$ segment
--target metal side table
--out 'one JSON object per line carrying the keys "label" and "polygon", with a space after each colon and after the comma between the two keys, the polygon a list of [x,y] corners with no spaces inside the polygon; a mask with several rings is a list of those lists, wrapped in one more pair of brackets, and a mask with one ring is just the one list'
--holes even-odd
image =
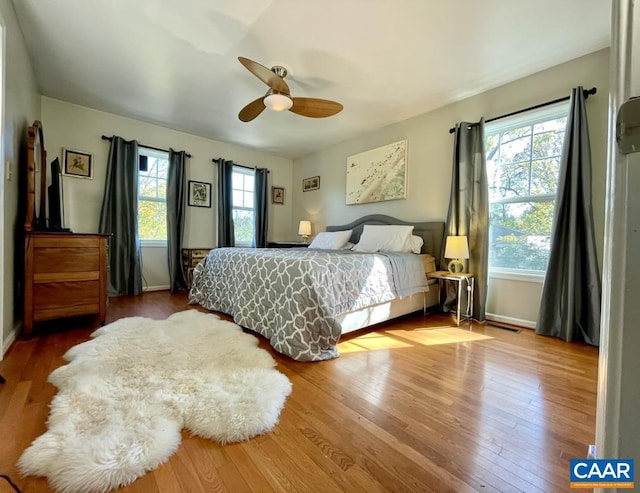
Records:
{"label": "metal side table", "polygon": [[[431,272],[426,276],[430,279],[437,279],[439,283],[439,296],[441,292],[440,285],[442,281],[452,281],[457,283],[457,298],[456,321],[456,326],[460,325],[461,320],[471,320],[473,317],[473,300],[475,284],[475,278],[473,274],[464,272],[458,273],[452,273],[448,271],[437,271],[435,272]],[[466,283],[467,299],[467,304],[466,313],[462,316],[461,311],[462,289],[463,283]],[[442,300],[440,300],[440,304],[442,307]]]}

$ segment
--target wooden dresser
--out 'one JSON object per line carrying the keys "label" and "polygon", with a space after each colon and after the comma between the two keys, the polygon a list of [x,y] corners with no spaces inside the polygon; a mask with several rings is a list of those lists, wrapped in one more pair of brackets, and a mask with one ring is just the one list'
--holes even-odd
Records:
{"label": "wooden dresser", "polygon": [[24,302],[24,330],[27,335],[32,333],[34,322],[80,315],[97,314],[101,323],[105,323],[107,303],[107,246],[110,235],[96,234],[77,234],[61,232],[30,232],[25,235],[25,279]]}

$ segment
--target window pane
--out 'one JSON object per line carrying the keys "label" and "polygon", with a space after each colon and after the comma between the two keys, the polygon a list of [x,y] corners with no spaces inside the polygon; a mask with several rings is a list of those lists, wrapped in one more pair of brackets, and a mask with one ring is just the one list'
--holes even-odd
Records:
{"label": "window pane", "polygon": [[506,133],[503,135],[500,153],[502,162],[518,162],[530,159],[531,149],[531,139],[529,136],[512,140],[507,138]]}
{"label": "window pane", "polygon": [[533,136],[533,152],[532,156],[534,159],[544,157],[552,157],[561,155],[564,136],[564,132],[542,132]]}
{"label": "window pane", "polygon": [[486,142],[485,146],[487,163],[492,162],[499,157],[498,150],[499,152],[499,145],[500,141],[499,138],[499,134],[494,134],[496,135],[491,135],[486,138]]}
{"label": "window pane", "polygon": [[538,270],[545,270],[547,265],[550,246],[550,240],[553,215],[554,201],[546,202],[528,202],[505,204],[490,204],[490,258],[489,262],[492,267]]}
{"label": "window pane", "polygon": [[513,140],[516,140],[522,137],[529,136],[531,133],[531,126],[523,126],[523,127],[511,129],[504,132],[502,137],[503,143],[507,143]]}
{"label": "window pane", "polygon": [[254,193],[250,192],[244,192],[244,201],[243,205],[244,207],[253,208],[254,206]]}
{"label": "window pane", "polygon": [[160,178],[157,182],[158,192],[158,197],[162,198],[166,200],[166,194],[167,180],[161,179]]}
{"label": "window pane", "polygon": [[233,190],[233,206],[236,207],[243,207],[243,192],[239,190]]}
{"label": "window pane", "polygon": [[243,174],[234,172],[233,174],[232,172],[232,189],[241,190],[243,189]]}
{"label": "window pane", "polygon": [[489,189],[490,195],[490,201],[502,199],[508,197],[525,196],[529,196],[529,163],[509,164],[503,164],[497,167],[489,177],[491,181]]}
{"label": "window pane", "polygon": [[565,131],[567,117],[560,118],[540,123],[534,125],[534,133],[538,133],[546,131],[550,131],[563,132]]}
{"label": "window pane", "polygon": [[249,191],[253,191],[254,189],[254,176],[255,175],[251,174],[249,175],[245,175],[244,188],[244,190]]}
{"label": "window pane", "polygon": [[560,163],[560,158],[556,158],[533,161],[531,168],[531,195],[535,195],[556,194],[559,175]]}
{"label": "window pane", "polygon": [[157,181],[153,178],[147,176],[143,176],[142,173],[139,178],[139,182],[138,186],[139,192],[139,196],[153,197],[157,197],[157,191],[156,187]]}
{"label": "window pane", "polygon": [[158,160],[154,158],[149,158],[148,161],[148,175],[157,178],[158,174]]}
{"label": "window pane", "polygon": [[168,160],[164,159],[159,159],[158,158],[157,163],[158,176],[161,178],[167,179],[168,177],[168,167],[169,165]]}
{"label": "window pane", "polygon": [[153,201],[138,200],[138,224],[140,240],[167,240],[166,219],[166,203]]}
{"label": "window pane", "polygon": [[254,226],[254,212],[250,211],[234,209],[233,212],[235,242],[238,244],[251,244],[253,240]]}

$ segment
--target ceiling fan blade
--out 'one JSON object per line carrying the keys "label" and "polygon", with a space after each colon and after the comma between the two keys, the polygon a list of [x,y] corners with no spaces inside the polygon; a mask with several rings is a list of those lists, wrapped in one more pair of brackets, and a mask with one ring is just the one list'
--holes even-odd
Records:
{"label": "ceiling fan blade", "polygon": [[299,97],[293,97],[293,106],[288,110],[300,115],[315,118],[321,118],[335,115],[343,109],[343,105],[333,101],[323,99]]}
{"label": "ceiling fan blade", "polygon": [[248,122],[254,119],[261,114],[265,108],[264,101],[264,97],[260,97],[246,105],[238,114],[239,119],[244,122]]}
{"label": "ceiling fan blade", "polygon": [[290,90],[283,78],[274,73],[272,70],[256,62],[244,57],[238,57],[239,62],[259,79],[269,86],[273,90],[288,95],[290,94]]}

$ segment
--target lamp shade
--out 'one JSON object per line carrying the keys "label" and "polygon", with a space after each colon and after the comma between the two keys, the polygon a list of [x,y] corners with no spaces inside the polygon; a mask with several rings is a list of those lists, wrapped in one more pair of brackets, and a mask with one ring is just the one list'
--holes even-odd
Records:
{"label": "lamp shade", "polygon": [[310,236],[311,234],[311,225],[310,221],[301,220],[299,224],[299,229],[298,234],[304,236]]}
{"label": "lamp shade", "polygon": [[263,101],[266,107],[272,110],[277,111],[283,111],[287,110],[291,108],[293,104],[291,98],[285,95],[274,93],[276,94],[271,94],[265,97]]}
{"label": "lamp shade", "polygon": [[446,240],[445,253],[445,258],[454,259],[469,259],[469,252],[467,236],[448,236]]}

